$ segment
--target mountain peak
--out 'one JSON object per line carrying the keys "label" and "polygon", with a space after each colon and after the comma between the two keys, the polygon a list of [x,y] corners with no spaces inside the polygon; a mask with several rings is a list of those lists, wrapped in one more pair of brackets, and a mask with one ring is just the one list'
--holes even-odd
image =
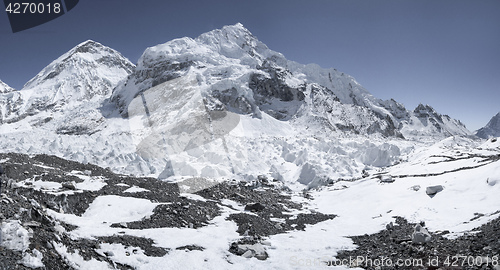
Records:
{"label": "mountain peak", "polygon": [[[91,40],[87,40],[79,44],[55,60],[45,68],[25,85],[23,89],[52,87],[55,84],[46,82],[53,81],[58,81],[59,86],[68,84],[71,80],[77,84],[80,78],[77,79],[78,75],[83,73],[94,74],[104,72],[109,76],[116,77],[111,71],[115,69],[124,70],[128,73],[131,73],[134,66],[129,60],[124,57],[118,52],[95,41]],[[105,67],[105,69],[96,69],[99,67]],[[82,70],[88,70],[88,72],[82,72]],[[115,79],[111,80],[114,84]],[[110,86],[110,83],[105,84]],[[122,78],[121,74],[119,77]]]}
{"label": "mountain peak", "polygon": [[223,28],[225,27],[234,28],[238,28],[243,29],[247,31],[248,31],[244,26],[242,23],[239,22],[233,25],[224,26]]}
{"label": "mountain peak", "polygon": [[204,36],[209,36],[218,35],[218,36],[226,38],[226,39],[232,37],[230,36],[237,37],[242,37],[247,36],[255,38],[252,34],[248,29],[244,27],[244,25],[240,23],[237,23],[233,25],[226,25],[219,29],[215,29],[202,34],[197,38],[202,40]]}
{"label": "mountain peak", "polygon": [[262,43],[247,29],[240,23],[236,23],[238,24],[225,26],[220,29],[216,29],[201,35],[197,38],[197,41],[213,46],[222,44],[227,45],[231,45],[230,42],[233,45],[237,44],[236,45],[241,48],[247,45],[251,46],[262,45],[267,49],[267,47]]}
{"label": "mountain peak", "polygon": [[414,111],[415,113],[424,112],[435,112],[434,108],[429,105],[420,103],[415,109]]}
{"label": "mountain peak", "polygon": [[87,45],[92,45],[103,46],[102,44],[93,40],[89,39],[87,40],[83,42],[82,42],[76,46],[74,47],[79,47]]}
{"label": "mountain peak", "polygon": [[252,35],[252,34],[248,29],[244,27],[244,25],[240,23],[237,23],[233,25],[227,25],[222,27],[221,30],[221,31],[226,33],[243,34],[247,34]]}
{"label": "mountain peak", "polygon": [[88,40],[79,44],[73,48],[70,52],[77,53],[81,53],[94,52],[99,49],[111,49],[93,40]]}
{"label": "mountain peak", "polygon": [[476,136],[480,137],[481,138],[487,139],[491,137],[500,137],[500,112],[494,116],[492,117],[486,126],[480,129],[476,132]]}
{"label": "mountain peak", "polygon": [[57,105],[63,105],[78,102],[84,100],[88,101],[96,97],[100,99],[108,96],[113,88],[123,79],[127,77],[133,70],[135,66],[118,52],[112,49],[92,40],[87,40],[74,47],[48,65],[33,78],[27,82],[21,91],[26,102],[25,107],[20,114],[33,114],[46,108],[51,108]]}
{"label": "mountain peak", "polygon": [[7,84],[0,80],[0,93],[6,93],[14,91],[15,89],[7,85]]}
{"label": "mountain peak", "polygon": [[216,29],[208,32],[208,33],[214,31],[232,32],[239,32],[246,33],[250,33],[250,32],[243,24],[238,22],[239,23],[237,23],[233,25],[226,25],[224,26],[220,29]]}
{"label": "mountain peak", "polygon": [[459,120],[453,119],[449,116],[445,114],[438,113],[434,108],[429,105],[419,104],[413,111],[414,116],[418,118],[419,124],[415,125],[411,133],[419,134],[419,130],[426,130],[431,133],[438,134],[445,134],[446,136],[457,135],[471,135],[471,133]]}

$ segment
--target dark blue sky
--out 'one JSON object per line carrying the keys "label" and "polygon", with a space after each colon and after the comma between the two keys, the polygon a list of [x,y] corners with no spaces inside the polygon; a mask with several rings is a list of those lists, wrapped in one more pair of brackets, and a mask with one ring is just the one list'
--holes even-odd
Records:
{"label": "dark blue sky", "polygon": [[316,63],[324,67],[334,67],[353,76],[369,91],[377,97],[384,99],[393,98],[412,110],[420,103],[431,105],[439,112],[461,120],[472,131],[486,124],[491,117],[500,111],[500,0],[305,0],[301,1],[291,0],[276,1],[272,0],[184,1],[120,0],[81,0],[77,6],[62,17],[32,29],[12,34],[5,11],[0,13],[0,79],[18,90],[49,63],[82,41],[92,39],[117,50],[135,63],[145,48],[183,36],[196,37],[200,34],[222,26],[240,22],[271,49],[283,53],[288,59],[303,63]]}

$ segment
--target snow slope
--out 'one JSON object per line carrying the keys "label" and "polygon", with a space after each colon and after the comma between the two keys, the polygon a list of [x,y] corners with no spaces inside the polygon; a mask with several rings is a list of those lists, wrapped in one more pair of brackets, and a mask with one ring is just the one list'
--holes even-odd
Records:
{"label": "snow slope", "polygon": [[[499,216],[498,209],[499,203],[498,198],[495,194],[499,191],[500,167],[499,155],[500,151],[500,143],[488,141],[471,149],[471,141],[459,138],[448,138],[430,147],[421,149],[410,157],[408,163],[403,163],[384,169],[380,174],[392,176],[396,180],[392,183],[381,183],[378,176],[354,182],[339,182],[330,187],[326,187],[315,196],[319,211],[339,214],[339,221],[348,228],[353,228],[351,234],[360,235],[368,228],[381,230],[383,225],[391,221],[393,216],[401,216],[412,222],[424,221],[427,227],[433,231],[450,231],[450,237],[455,237],[461,233],[466,232]],[[434,196],[426,195],[426,187],[440,185],[445,189]],[[344,223],[340,220],[345,218]]]}

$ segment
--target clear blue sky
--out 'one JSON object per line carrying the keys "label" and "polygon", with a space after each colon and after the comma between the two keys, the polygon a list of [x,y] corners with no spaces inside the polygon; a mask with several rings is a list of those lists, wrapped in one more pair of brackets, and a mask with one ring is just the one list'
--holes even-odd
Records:
{"label": "clear blue sky", "polygon": [[63,16],[38,27],[15,34],[11,33],[6,13],[0,10],[0,79],[18,90],[49,63],[80,42],[91,39],[118,50],[135,63],[146,47],[166,42],[174,38],[186,36],[193,37],[216,28],[240,22],[269,47],[284,54],[288,59],[303,63],[316,63],[324,67],[334,67],[353,76],[375,96],[384,99],[393,98],[412,110],[420,103],[431,105],[439,112],[461,120],[472,131],[486,124],[491,117],[500,111],[500,0],[492,0],[294,0],[230,0],[226,1],[162,0],[81,0],[75,8]]}

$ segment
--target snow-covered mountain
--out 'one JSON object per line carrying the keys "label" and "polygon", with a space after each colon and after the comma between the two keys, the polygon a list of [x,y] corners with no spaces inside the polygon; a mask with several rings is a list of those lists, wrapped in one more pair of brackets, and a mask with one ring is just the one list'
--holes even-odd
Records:
{"label": "snow-covered mountain", "polygon": [[378,133],[387,136],[397,137],[408,136],[432,136],[469,135],[470,133],[462,123],[439,114],[430,107],[419,106],[415,111],[408,111],[400,104],[393,100],[383,101],[374,97],[350,76],[334,69],[323,69],[316,65],[303,65],[288,60],[281,54],[271,50],[239,23],[203,34],[196,39],[186,38],[178,39],[147,49],[139,60],[137,67],[132,76],[114,91],[113,96],[121,111],[126,116],[129,103],[140,94],[144,95],[151,88],[174,79],[182,80],[196,78],[193,82],[198,85],[197,89],[203,98],[207,109],[224,110],[260,118],[263,112],[278,120],[296,122],[306,126],[318,125],[331,132],[346,132],[366,134]]}
{"label": "snow-covered mountain", "polygon": [[15,100],[21,105],[7,111],[2,117],[3,122],[14,122],[27,116],[49,111],[58,111],[64,106],[78,106],[93,100],[102,99],[108,97],[115,86],[132,72],[135,66],[118,52],[99,43],[89,40],[78,45],[51,63],[28,82],[24,86],[19,92],[11,96],[11,103]]}
{"label": "snow-covered mountain", "polygon": [[405,119],[405,125],[402,129],[402,132],[408,136],[414,136],[418,138],[420,136],[429,136],[429,134],[441,134],[445,136],[450,136],[459,135],[463,136],[472,135],[472,133],[467,129],[463,123],[446,115],[438,114],[431,106],[419,104],[412,113],[409,119]]}
{"label": "snow-covered mountain", "polygon": [[9,93],[4,106],[10,109],[4,110],[0,144],[4,150],[25,153],[47,153],[74,160],[108,166],[117,172],[157,177],[174,181],[195,177],[215,179],[240,179],[251,180],[263,175],[295,185],[300,189],[307,185],[311,187],[346,178],[360,178],[363,171],[400,162],[413,149],[424,142],[431,143],[449,136],[471,134],[460,122],[438,113],[429,106],[420,106],[412,112],[394,100],[380,100],[373,96],[350,76],[335,69],[324,69],[314,64],[304,65],[288,60],[281,54],[271,50],[239,23],[203,34],[196,38],[181,38],[146,49],[135,67],[117,52],[94,41],[84,42],[57,59],[26,84],[22,90]]}
{"label": "snow-covered mountain", "polygon": [[493,117],[492,117],[490,121],[488,122],[486,126],[476,131],[475,135],[481,138],[487,139],[493,137],[500,137],[500,112]]}
{"label": "snow-covered mountain", "polygon": [[11,92],[15,90],[16,89],[14,89],[2,81],[0,79],[0,94]]}

